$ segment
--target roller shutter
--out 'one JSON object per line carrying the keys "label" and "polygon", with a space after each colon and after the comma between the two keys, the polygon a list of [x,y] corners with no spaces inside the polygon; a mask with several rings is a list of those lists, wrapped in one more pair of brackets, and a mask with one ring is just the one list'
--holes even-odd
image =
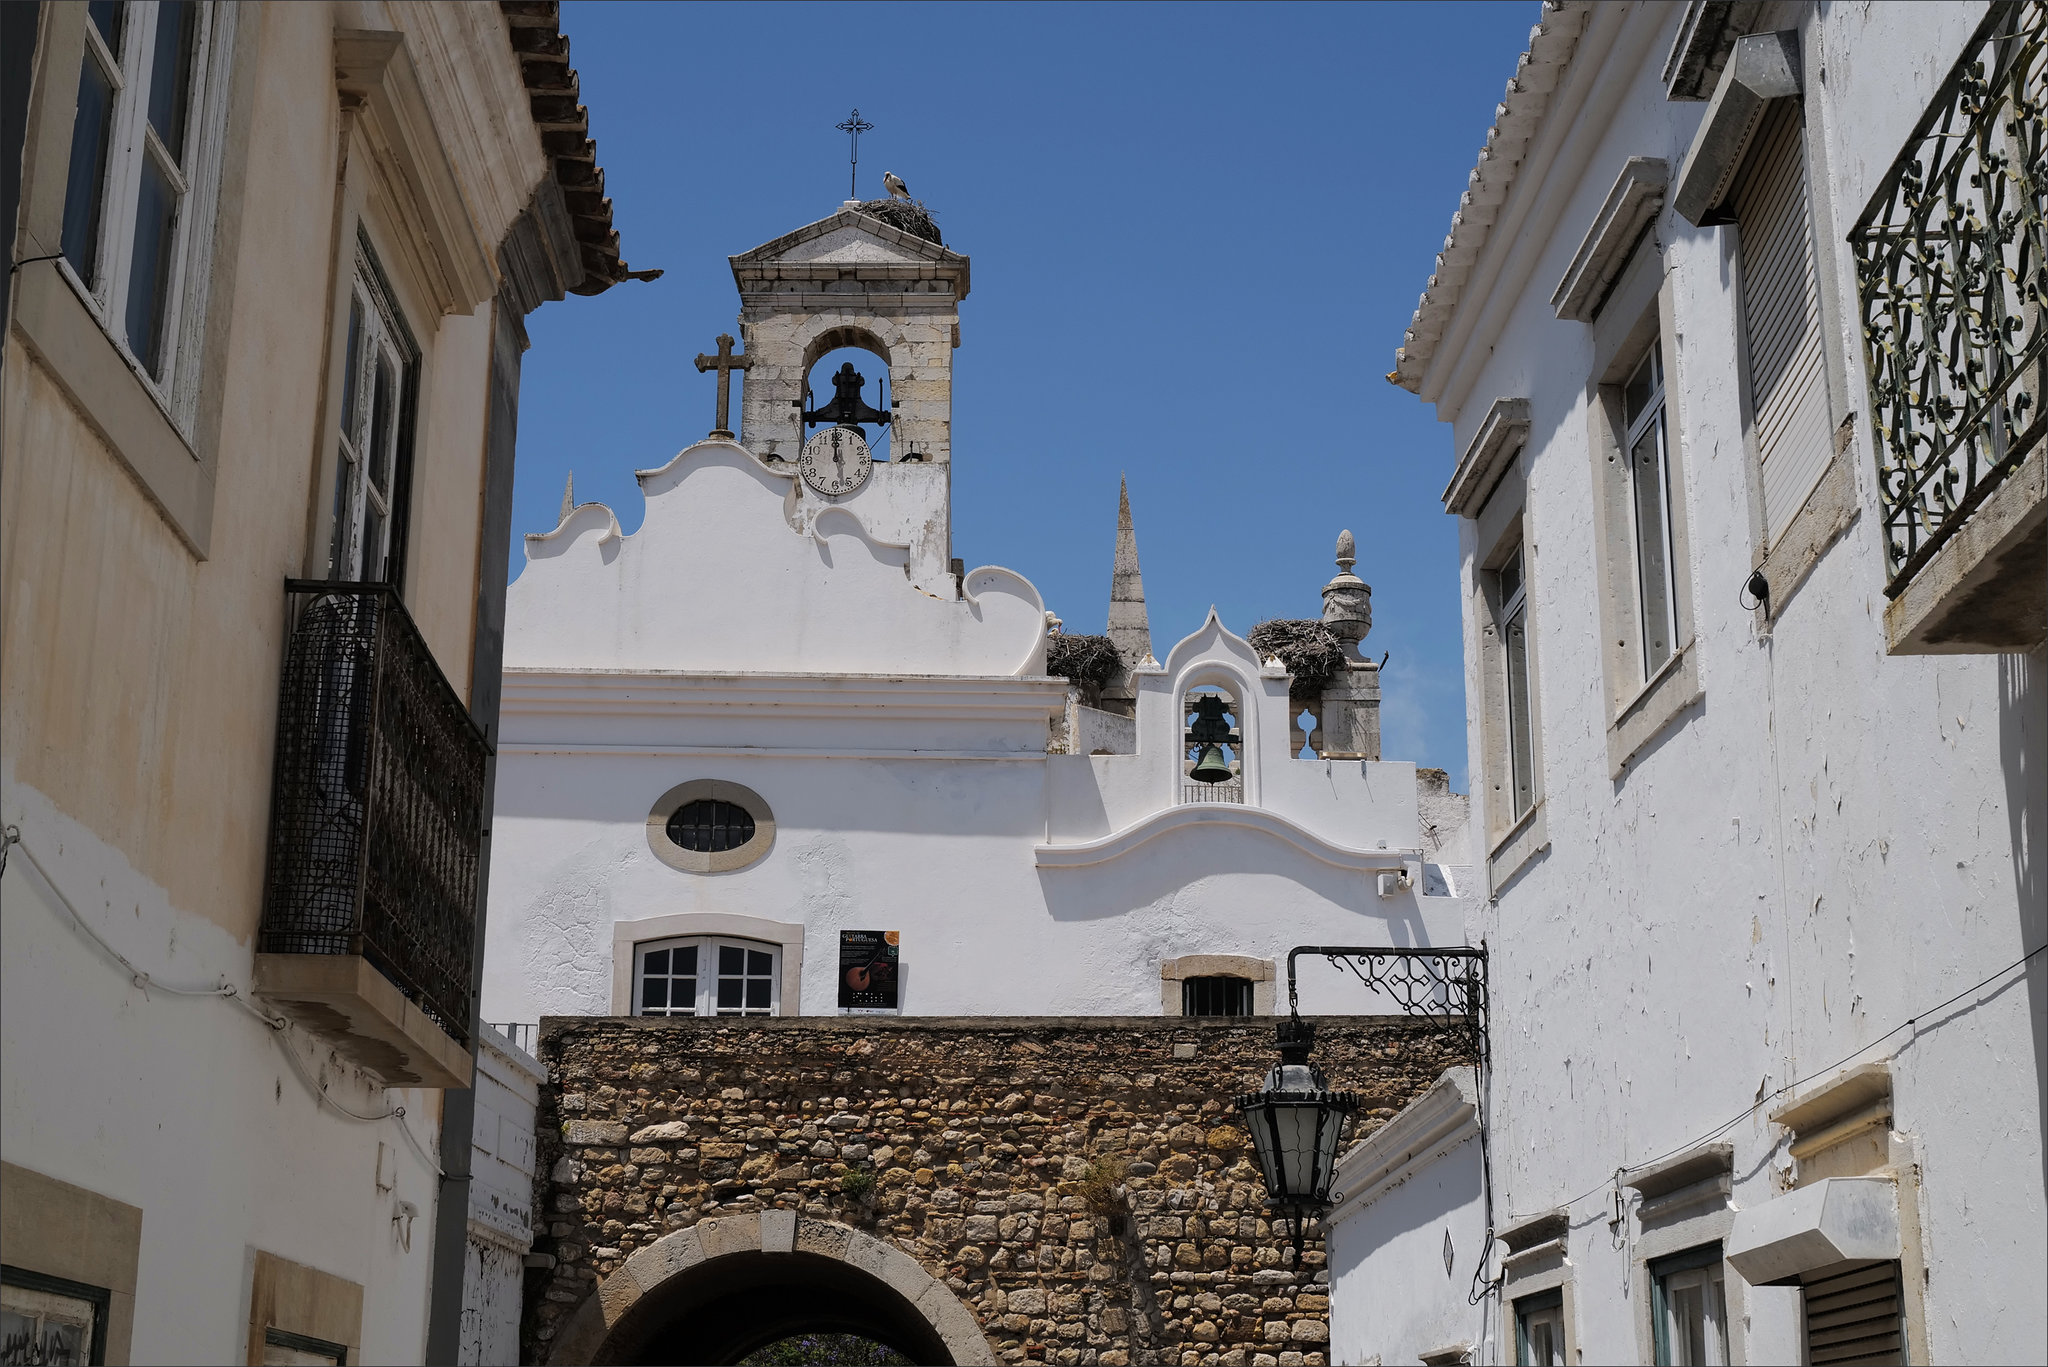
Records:
{"label": "roller shutter", "polygon": [[1803,1285],[1807,1362],[1819,1367],[1835,1364],[1898,1364],[1904,1362],[1898,1260],[1883,1260],[1854,1265],[1845,1271]]}
{"label": "roller shutter", "polygon": [[1729,200],[1740,229],[1743,319],[1747,346],[1749,395],[1761,466],[1767,541],[1774,544],[1818,481],[1832,454],[1802,140],[1804,124],[1797,100],[1775,100],[1757,130]]}

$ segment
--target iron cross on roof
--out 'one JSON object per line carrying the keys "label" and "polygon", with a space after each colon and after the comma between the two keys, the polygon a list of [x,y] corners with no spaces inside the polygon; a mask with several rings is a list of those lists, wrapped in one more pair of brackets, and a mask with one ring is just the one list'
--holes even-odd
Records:
{"label": "iron cross on roof", "polygon": [[860,133],[873,130],[874,125],[862,118],[858,109],[854,107],[848,119],[835,125],[838,130],[847,133],[850,139],[850,176],[849,199],[857,199],[857,146]]}
{"label": "iron cross on roof", "polygon": [[717,368],[718,379],[715,426],[708,436],[732,441],[734,434],[729,428],[730,374],[733,370],[745,371],[751,367],[751,356],[733,354],[734,338],[727,333],[717,336],[718,352],[716,356],[700,353],[695,359],[696,368],[701,373]]}

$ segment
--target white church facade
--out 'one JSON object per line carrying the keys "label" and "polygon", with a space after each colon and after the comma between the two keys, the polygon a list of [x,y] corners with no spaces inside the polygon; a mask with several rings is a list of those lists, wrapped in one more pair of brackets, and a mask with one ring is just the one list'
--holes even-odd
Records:
{"label": "white church facade", "polygon": [[[746,384],[741,433],[708,437],[639,476],[646,518],[630,537],[603,504],[569,505],[555,529],[527,536],[527,563],[510,589],[484,1016],[519,1023],[549,1015],[707,1013],[833,1015],[845,1008],[842,931],[887,933],[895,979],[885,1008],[920,1016],[1089,1016],[1181,1013],[1190,978],[1213,979],[1244,1009],[1274,1012],[1276,967],[1295,944],[1462,945],[1468,908],[1448,852],[1423,834],[1415,765],[1372,758],[1305,758],[1287,671],[1212,615],[1155,659],[1145,638],[1100,709],[1047,669],[1048,611],[1022,573],[955,560],[950,537],[950,366],[968,259],[851,207],[732,260],[742,297]],[[818,476],[799,458],[802,378],[829,350],[866,348],[888,367],[897,458]],[[1189,716],[1203,694],[1225,699],[1229,776],[1214,784],[1190,777]],[[1329,977],[1307,986],[1306,1010],[1360,1010]],[[1141,591],[1119,606],[1122,634],[1146,632]]]}

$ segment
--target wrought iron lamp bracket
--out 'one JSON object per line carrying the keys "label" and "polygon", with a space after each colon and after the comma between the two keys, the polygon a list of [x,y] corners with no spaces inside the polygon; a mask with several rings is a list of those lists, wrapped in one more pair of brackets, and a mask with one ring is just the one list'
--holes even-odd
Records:
{"label": "wrought iron lamp bracket", "polygon": [[1487,949],[1482,947],[1412,948],[1341,946],[1297,946],[1286,956],[1289,1015],[1299,1017],[1296,960],[1303,955],[1321,955],[1333,965],[1349,970],[1364,986],[1393,1001],[1409,1017],[1459,1026],[1467,1034],[1475,1060],[1484,1068],[1487,1060]]}

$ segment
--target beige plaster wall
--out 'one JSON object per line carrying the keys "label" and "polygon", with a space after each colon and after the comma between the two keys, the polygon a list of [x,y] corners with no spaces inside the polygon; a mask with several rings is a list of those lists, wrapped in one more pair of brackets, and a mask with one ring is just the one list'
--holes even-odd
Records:
{"label": "beige plaster wall", "polygon": [[[327,393],[336,273],[350,268],[338,232],[353,234],[337,194],[340,112],[334,89],[331,33],[339,26],[388,26],[391,16],[418,30],[415,54],[434,104],[480,232],[495,243],[543,173],[537,138],[505,85],[518,78],[496,7],[374,6],[247,6],[239,40],[253,64],[246,105],[232,111],[228,156],[242,167],[238,211],[217,245],[212,327],[227,329],[213,537],[203,561],[187,547],[117,456],[15,332],[8,335],[0,438],[0,743],[19,781],[43,792],[187,908],[246,940],[259,917],[286,577],[301,574],[331,490],[320,473],[332,450]],[[407,599],[445,673],[466,694],[476,580],[490,332],[488,303],[473,316],[436,317],[407,301],[423,353]]]}

